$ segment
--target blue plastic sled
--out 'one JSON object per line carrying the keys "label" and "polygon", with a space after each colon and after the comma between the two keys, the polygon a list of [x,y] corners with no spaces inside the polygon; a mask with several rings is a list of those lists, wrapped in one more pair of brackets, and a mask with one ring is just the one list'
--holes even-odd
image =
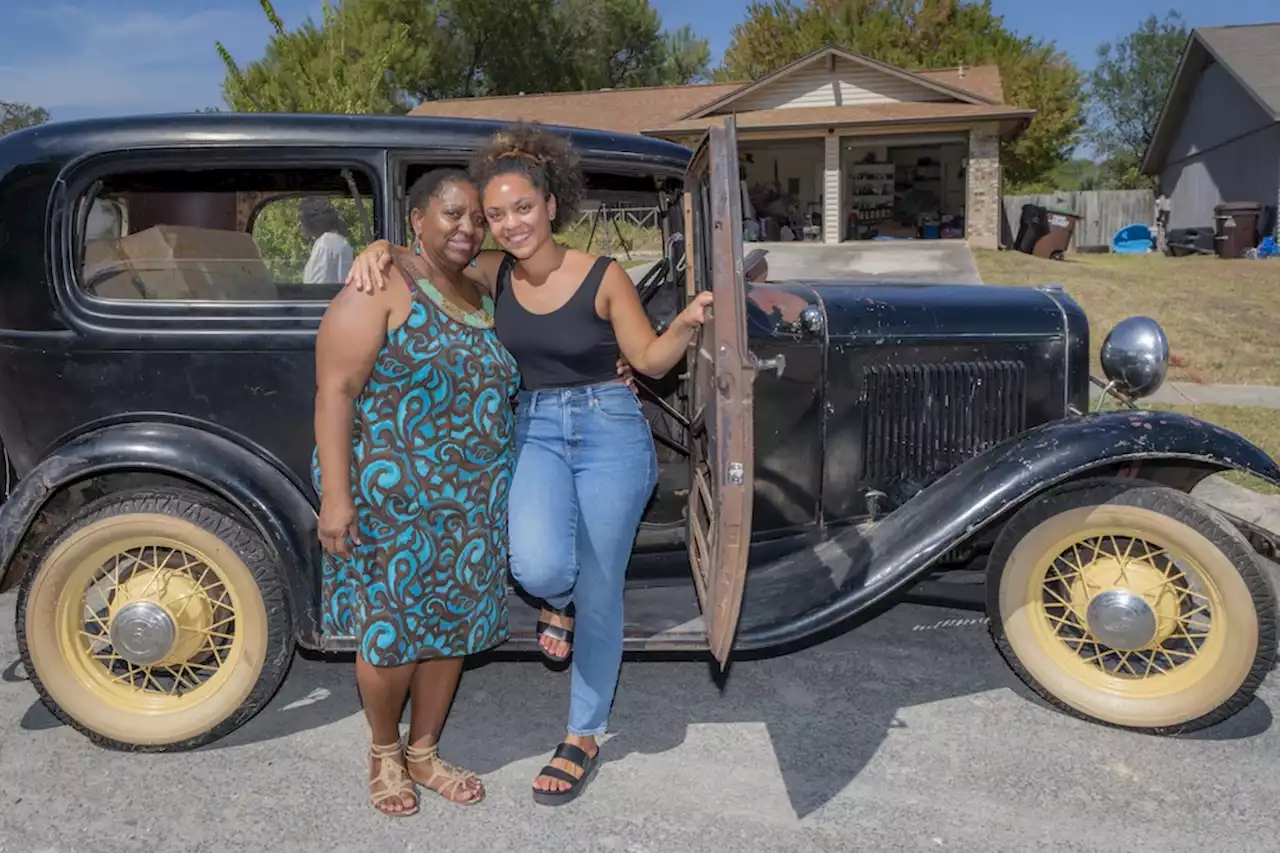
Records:
{"label": "blue plastic sled", "polygon": [[1141,254],[1153,251],[1154,247],[1154,236],[1150,227],[1145,224],[1138,223],[1127,226],[1119,230],[1113,237],[1111,243],[1112,252],[1124,254]]}

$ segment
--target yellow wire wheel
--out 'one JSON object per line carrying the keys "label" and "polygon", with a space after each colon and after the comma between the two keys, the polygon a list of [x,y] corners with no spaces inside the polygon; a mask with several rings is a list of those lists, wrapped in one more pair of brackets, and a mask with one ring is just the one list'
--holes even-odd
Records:
{"label": "yellow wire wheel", "polygon": [[209,742],[239,726],[269,700],[283,677],[291,651],[288,611],[275,559],[258,536],[215,498],[178,489],[114,495],[96,502],[67,524],[61,536],[24,581],[19,598],[19,641],[28,671],[47,706],[58,716],[105,745],[133,749],[183,749]]}
{"label": "yellow wire wheel", "polygon": [[1219,514],[1182,492],[1135,480],[1076,483],[1031,503],[1014,517],[993,548],[988,577],[988,613],[996,646],[1022,680],[1060,709],[1107,724],[1165,734],[1191,731],[1222,721],[1244,707],[1270,669],[1276,654],[1275,596],[1255,554],[1242,535]]}

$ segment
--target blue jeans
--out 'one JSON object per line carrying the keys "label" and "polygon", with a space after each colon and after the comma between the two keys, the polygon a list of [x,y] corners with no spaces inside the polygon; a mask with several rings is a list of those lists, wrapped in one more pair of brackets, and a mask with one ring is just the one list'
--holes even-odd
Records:
{"label": "blue jeans", "polygon": [[574,635],[568,732],[580,736],[604,734],[618,678],[623,648],[623,597],[626,571],[638,526],[657,480],[657,460],[650,428],[636,396],[622,383],[607,383],[581,387],[519,393],[516,411],[516,467],[509,503],[510,563],[514,580],[530,595],[560,611],[574,604]]}

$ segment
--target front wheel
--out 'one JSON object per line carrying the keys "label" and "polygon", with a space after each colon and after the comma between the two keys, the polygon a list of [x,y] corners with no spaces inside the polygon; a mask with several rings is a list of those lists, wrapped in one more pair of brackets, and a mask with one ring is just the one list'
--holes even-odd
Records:
{"label": "front wheel", "polygon": [[24,578],[18,597],[17,632],[23,663],[44,704],[56,716],[103,746],[128,750],[173,751],[193,748],[220,738],[245,722],[268,702],[284,678],[293,650],[290,614],[280,567],[261,537],[211,496],[175,488],[112,494],[92,504],[65,525],[56,542]]}
{"label": "front wheel", "polygon": [[1066,486],[1028,504],[1010,522],[997,541],[988,567],[987,606],[993,640],[1002,656],[1022,681],[1060,710],[1101,723],[1158,734],[1176,734],[1198,730],[1226,720],[1247,705],[1275,661],[1277,646],[1274,591],[1249,543],[1225,518],[1188,494],[1136,480],[1093,480]]}

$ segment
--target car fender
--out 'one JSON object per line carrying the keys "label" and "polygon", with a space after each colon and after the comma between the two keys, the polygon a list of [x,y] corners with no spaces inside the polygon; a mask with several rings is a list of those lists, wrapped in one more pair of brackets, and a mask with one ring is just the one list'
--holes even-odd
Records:
{"label": "car fender", "polygon": [[1141,410],[1102,413],[1046,423],[995,446],[961,464],[873,525],[846,528],[816,545],[749,571],[736,649],[773,648],[802,641],[829,630],[919,578],[942,555],[1052,486],[1099,468],[1135,461],[1177,460],[1211,470],[1239,470],[1280,485],[1280,465],[1246,439],[1220,426],[1177,413]]}
{"label": "car fender", "polygon": [[317,647],[319,636],[317,619],[319,591],[315,509],[304,493],[275,465],[233,440],[187,424],[149,421],[120,423],[106,426],[75,436],[49,454],[21,479],[0,509],[0,580],[4,580],[24,535],[50,498],[67,485],[89,477],[123,471],[143,471],[173,475],[203,487],[241,511],[276,553],[287,578],[297,640],[306,647]]}

